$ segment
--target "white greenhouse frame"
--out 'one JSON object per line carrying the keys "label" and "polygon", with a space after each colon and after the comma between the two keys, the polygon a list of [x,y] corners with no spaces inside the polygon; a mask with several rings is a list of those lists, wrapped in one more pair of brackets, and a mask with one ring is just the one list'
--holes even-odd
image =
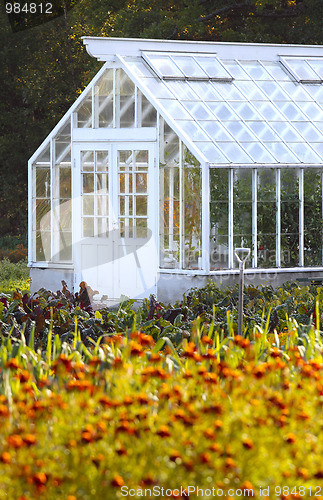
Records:
{"label": "white greenhouse frame", "polygon": [[[209,277],[220,283],[234,283],[239,272],[234,253],[235,247],[247,243],[251,248],[251,257],[247,263],[246,281],[257,283],[274,280],[276,284],[291,279],[323,275],[323,46],[310,46],[197,42],[83,37],[88,53],[105,64],[29,160],[29,263],[34,290],[42,286],[58,289],[62,279],[75,291],[82,279],[99,292],[97,296],[115,303],[122,294],[141,299],[154,292],[163,301],[178,299],[189,287],[204,285]],[[82,167],[82,155],[90,160]]]}

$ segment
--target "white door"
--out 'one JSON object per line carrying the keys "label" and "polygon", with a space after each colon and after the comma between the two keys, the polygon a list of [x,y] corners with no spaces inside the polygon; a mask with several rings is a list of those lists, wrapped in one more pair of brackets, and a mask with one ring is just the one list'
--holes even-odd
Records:
{"label": "white door", "polygon": [[156,293],[157,281],[156,211],[157,207],[154,191],[156,186],[154,176],[154,145],[143,143],[123,144],[86,143],[74,146],[75,167],[74,176],[74,249],[76,276],[76,290],[81,281],[85,281],[92,289],[99,292],[98,297],[105,295],[111,300],[119,299],[123,294],[132,298],[141,298],[148,297],[150,293]]}

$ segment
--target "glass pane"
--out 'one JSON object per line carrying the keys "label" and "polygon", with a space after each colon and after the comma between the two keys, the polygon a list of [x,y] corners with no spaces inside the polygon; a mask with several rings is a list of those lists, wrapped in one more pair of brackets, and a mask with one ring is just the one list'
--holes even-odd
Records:
{"label": "glass pane", "polygon": [[94,196],[84,196],[82,197],[83,211],[83,215],[94,215]]}
{"label": "glass pane", "polygon": [[202,245],[201,231],[202,223],[202,202],[201,179],[201,169],[199,164],[190,152],[185,147],[184,154],[184,167],[183,176],[184,198],[184,268],[189,269],[201,269]]}
{"label": "glass pane", "polygon": [[323,79],[323,61],[320,59],[312,60],[314,59],[309,59],[308,62],[309,64],[314,70],[321,79],[322,81]]}
{"label": "glass pane", "polygon": [[298,79],[299,80],[312,81],[319,80],[319,77],[315,72],[307,63],[305,59],[298,58],[294,57],[296,58],[286,58],[282,59],[282,63],[286,62]]}
{"label": "glass pane", "polygon": [[101,172],[108,172],[108,152],[106,151],[97,151],[96,154],[96,170]]}
{"label": "glass pane", "polygon": [[141,124],[139,124],[139,126],[144,127],[156,127],[157,119],[157,113],[155,108],[143,94],[141,94]]}
{"label": "glass pane", "polygon": [[59,186],[60,198],[71,198],[71,168],[67,168],[63,167],[65,168],[59,168]]}
{"label": "glass pane", "polygon": [[146,150],[141,150],[137,151],[134,151],[135,165],[136,172],[137,171],[148,171],[148,151]]}
{"label": "glass pane", "polygon": [[[180,69],[187,78],[193,78],[191,77],[199,78],[203,78],[207,80],[208,76],[199,64],[194,60],[192,56],[184,55],[186,56],[181,56],[175,55],[177,56],[172,56],[172,59],[175,63]],[[214,58],[212,58],[213,67],[214,65]]]}
{"label": "glass pane", "polygon": [[322,266],[322,232],[323,228],[322,224],[323,220],[322,209],[322,169],[305,169],[304,172],[304,266]]}
{"label": "glass pane", "polygon": [[68,200],[60,200],[60,204],[57,208],[57,217],[60,231],[71,231],[72,229],[72,203],[70,199]]}
{"label": "glass pane", "polygon": [[[245,247],[252,248],[252,170],[240,168],[234,171],[233,200],[233,224],[234,244],[234,248],[239,247]],[[234,266],[237,267],[238,265],[237,259],[234,259]]]}
{"label": "glass pane", "polygon": [[180,226],[179,211],[179,167],[165,167],[161,166],[160,171],[160,242],[161,248],[160,254],[161,258],[160,265],[164,268],[177,268],[179,265],[179,230]]}
{"label": "glass pane", "polygon": [[210,169],[210,269],[213,270],[225,268],[229,267],[228,258],[228,229],[229,207],[229,189],[228,185],[229,173],[229,169]]}
{"label": "glass pane", "polygon": [[108,219],[104,217],[102,218],[98,218],[96,219],[97,227],[97,233],[99,238],[106,238],[109,236],[108,223]]}
{"label": "glass pane", "polygon": [[147,193],[147,173],[136,173],[135,176],[136,189],[136,193]]}
{"label": "glass pane", "polygon": [[125,193],[127,194],[132,193],[132,174],[126,173],[120,173],[119,176],[119,192],[121,193]]}
{"label": "glass pane", "polygon": [[298,169],[283,169],[281,172],[281,267],[294,267],[299,265],[299,176]]}
{"label": "glass pane", "polygon": [[161,120],[161,129],[164,133],[163,132],[164,140],[160,142],[160,162],[168,164],[174,163],[179,164],[179,139],[176,133],[169,127],[167,123],[166,124],[162,118]]}
{"label": "glass pane", "polygon": [[131,218],[120,218],[119,221],[119,227],[120,237],[125,238],[133,238],[133,219]]}
{"label": "glass pane", "polygon": [[36,197],[39,198],[49,198],[50,196],[50,168],[46,168],[38,167],[35,169],[36,177]]}
{"label": "glass pane", "polygon": [[108,200],[109,202],[108,196],[97,196],[97,214],[101,216],[105,215],[107,216],[109,212],[109,205]]}
{"label": "glass pane", "polygon": [[51,226],[51,216],[50,212],[51,208],[51,204],[50,200],[46,199],[37,199],[36,202],[36,229],[38,229],[46,231],[46,230],[50,230]]}
{"label": "glass pane", "polygon": [[99,118],[98,123],[99,127],[113,127],[113,70],[109,68],[104,74],[99,81],[95,89],[95,94],[97,97],[94,102],[98,105],[98,110],[96,110],[96,114]]}
{"label": "glass pane", "polygon": [[208,56],[200,56],[199,55],[195,56],[196,60],[206,72],[210,78],[223,80],[224,79],[232,80],[232,77],[220,62],[217,58]]}
{"label": "glass pane", "polygon": [[136,238],[147,238],[148,234],[147,227],[147,219],[145,218],[143,219],[136,219],[135,222],[136,226],[136,230],[135,235],[136,233]]}
{"label": "glass pane", "polygon": [[109,189],[108,186],[108,175],[106,174],[96,174],[96,185],[97,193],[104,194],[108,194]]}
{"label": "glass pane", "polygon": [[94,193],[94,174],[89,173],[85,173],[81,176],[83,177],[83,193]]}
{"label": "glass pane", "polygon": [[50,232],[46,231],[36,231],[36,261],[48,261],[50,260],[51,252],[51,236]]}
{"label": "glass pane", "polygon": [[128,216],[133,215],[133,196],[120,196],[119,199],[119,211],[120,215],[124,216],[124,215]]}
{"label": "glass pane", "polygon": [[128,170],[126,171],[132,170],[132,168],[133,156],[132,151],[120,150],[122,151],[118,151],[118,167],[119,171],[121,171]]}
{"label": "glass pane", "polygon": [[57,257],[59,261],[68,261],[72,260],[72,233],[69,231],[59,232],[59,254]]}
{"label": "glass pane", "polygon": [[276,267],[276,215],[277,211],[276,196],[276,171],[273,169],[259,169],[257,176],[257,266],[261,268]]}
{"label": "glass pane", "polygon": [[94,237],[94,218],[83,218],[83,237]]}
{"label": "glass pane", "polygon": [[117,70],[118,80],[117,87],[119,91],[120,101],[120,107],[117,111],[117,117],[119,113],[119,127],[134,127],[135,123],[135,87],[134,83],[130,79],[123,70]]}
{"label": "glass pane", "polygon": [[135,198],[136,206],[136,210],[135,215],[138,216],[143,216],[147,215],[147,196],[136,196]]}
{"label": "glass pane", "polygon": [[184,75],[177,65],[176,65],[168,55],[162,55],[151,53],[145,53],[145,55],[148,59],[149,63],[156,72],[158,74],[165,78],[174,77],[180,78],[184,78]]}
{"label": "glass pane", "polygon": [[92,93],[90,90],[88,93],[83,99],[80,105],[77,110],[77,127],[80,128],[88,128],[92,127]]}
{"label": "glass pane", "polygon": [[94,169],[94,155],[93,151],[81,151],[81,170],[84,171],[93,171]]}
{"label": "glass pane", "polygon": [[49,163],[50,161],[50,145],[48,145],[38,157],[36,161],[36,165],[38,165],[38,163]]}
{"label": "glass pane", "polygon": [[55,163],[70,162],[71,160],[71,129],[70,120],[68,120],[67,124],[60,130],[54,140],[55,142]]}

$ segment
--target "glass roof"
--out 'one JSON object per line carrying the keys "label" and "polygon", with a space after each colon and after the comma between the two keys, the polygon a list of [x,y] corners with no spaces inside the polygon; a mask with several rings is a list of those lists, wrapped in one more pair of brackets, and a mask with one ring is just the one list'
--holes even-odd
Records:
{"label": "glass roof", "polygon": [[201,158],[213,164],[323,164],[323,58],[285,57],[273,61],[224,59],[208,54],[195,54],[175,52],[151,52],[142,53],[142,57],[119,57],[128,73],[169,124],[188,146],[201,153]]}

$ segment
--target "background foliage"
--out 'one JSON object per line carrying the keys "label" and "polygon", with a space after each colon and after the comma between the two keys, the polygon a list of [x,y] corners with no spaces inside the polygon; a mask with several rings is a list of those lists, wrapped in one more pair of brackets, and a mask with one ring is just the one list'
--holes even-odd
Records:
{"label": "background foliage", "polygon": [[49,22],[44,15],[40,25],[14,32],[2,6],[4,15],[0,17],[0,39],[1,43],[0,64],[1,93],[0,98],[0,215],[1,219],[0,238],[4,235],[18,236],[23,244],[26,239],[27,215],[27,160],[74,101],[101,65],[88,56],[80,39],[83,35],[224,41],[322,44],[323,22],[321,14],[321,0],[292,1],[288,0],[249,1],[211,0],[176,1],[166,0],[73,0],[66,2],[62,0],[64,14]]}

